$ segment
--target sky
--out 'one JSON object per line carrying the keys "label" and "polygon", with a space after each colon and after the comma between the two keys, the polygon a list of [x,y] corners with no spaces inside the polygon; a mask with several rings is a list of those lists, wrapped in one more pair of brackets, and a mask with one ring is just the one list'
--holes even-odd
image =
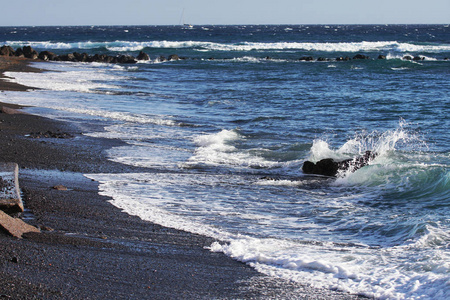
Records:
{"label": "sky", "polygon": [[184,23],[203,25],[230,24],[450,24],[450,0],[306,0],[154,0],[22,0],[18,2],[7,0],[0,0],[0,26],[81,25],[179,25],[184,19]]}

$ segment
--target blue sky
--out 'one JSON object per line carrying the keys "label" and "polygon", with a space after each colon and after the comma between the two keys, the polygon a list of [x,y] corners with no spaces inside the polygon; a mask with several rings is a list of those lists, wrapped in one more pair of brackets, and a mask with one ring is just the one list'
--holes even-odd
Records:
{"label": "blue sky", "polygon": [[450,23],[450,0],[337,0],[280,0],[274,1],[262,0],[125,0],[22,0],[18,2],[1,0],[0,26],[57,25],[179,25],[183,10],[185,23],[200,24],[388,24],[422,23],[445,24]]}

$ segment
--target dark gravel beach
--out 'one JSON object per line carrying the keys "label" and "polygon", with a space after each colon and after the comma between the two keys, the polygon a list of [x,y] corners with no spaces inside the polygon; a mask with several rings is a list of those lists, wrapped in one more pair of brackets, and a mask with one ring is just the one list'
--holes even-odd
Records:
{"label": "dark gravel beach", "polygon": [[[98,183],[88,179],[81,174],[108,172],[140,172],[144,169],[127,166],[107,160],[104,151],[121,143],[115,140],[92,138],[81,134],[91,130],[98,130],[102,124],[75,124],[62,122],[28,114],[14,114],[0,113],[0,162],[18,162],[20,184],[26,209],[23,217],[27,223],[40,227],[41,233],[26,234],[23,239],[16,239],[0,232],[0,298],[19,299],[256,299],[354,299],[359,297],[338,292],[317,289],[267,277],[259,273],[249,266],[233,260],[221,253],[213,253],[204,248],[213,242],[210,238],[159,226],[122,212],[108,202],[109,198],[98,195]],[[41,71],[29,67],[26,60],[0,57],[0,73],[6,70],[23,71]],[[0,80],[0,91],[10,90],[25,91],[27,87]],[[2,102],[0,106],[19,108]],[[68,189],[55,189],[59,184]]]}

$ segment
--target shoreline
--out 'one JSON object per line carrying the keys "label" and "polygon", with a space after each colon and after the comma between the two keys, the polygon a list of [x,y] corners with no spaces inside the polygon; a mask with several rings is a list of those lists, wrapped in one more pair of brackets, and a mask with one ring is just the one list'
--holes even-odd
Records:
{"label": "shoreline", "polygon": [[[27,223],[40,227],[43,232],[26,234],[24,239],[18,240],[0,233],[0,294],[15,299],[83,299],[107,299],[254,299],[276,298],[289,299],[358,299],[355,295],[315,288],[266,276],[247,265],[234,260],[221,253],[214,253],[204,248],[214,241],[210,238],[160,226],[129,215],[109,203],[110,198],[98,194],[98,184],[82,175],[87,173],[152,172],[151,169],[128,166],[109,161],[105,155],[105,150],[124,143],[116,140],[89,137],[81,134],[90,128],[96,131],[101,124],[88,124],[81,129],[75,124],[53,120],[33,115],[0,113],[0,120],[0,161],[19,163],[19,181],[28,215]],[[29,60],[19,59],[10,64],[3,64],[10,58],[0,58],[0,73],[7,70],[42,71],[28,66]],[[25,91],[29,88],[0,80],[0,91]],[[25,136],[31,133],[48,131],[67,134],[65,138]],[[67,186],[67,191],[52,189],[57,185]],[[16,108],[21,106],[4,104],[0,105]]]}

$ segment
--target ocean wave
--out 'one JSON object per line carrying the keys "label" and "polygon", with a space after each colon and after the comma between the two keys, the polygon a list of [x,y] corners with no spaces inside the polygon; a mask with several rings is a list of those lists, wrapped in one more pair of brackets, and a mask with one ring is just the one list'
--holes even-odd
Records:
{"label": "ocean wave", "polygon": [[256,42],[226,43],[222,43],[207,41],[169,41],[165,40],[157,41],[135,41],[117,40],[102,42],[91,41],[75,42],[71,43],[46,41],[6,41],[3,43],[15,47],[21,47],[29,45],[34,48],[47,50],[56,49],[60,50],[95,49],[101,48],[117,52],[141,51],[147,48],[156,49],[191,49],[199,51],[239,51],[243,52],[254,51],[289,50],[315,51],[326,52],[361,52],[388,51],[405,53],[406,52],[429,52],[433,53],[446,52],[450,52],[450,44],[422,44],[406,43],[394,41],[382,41],[372,42],[368,41],[358,42],[338,42],[334,43],[312,42],[274,42],[270,43]]}

